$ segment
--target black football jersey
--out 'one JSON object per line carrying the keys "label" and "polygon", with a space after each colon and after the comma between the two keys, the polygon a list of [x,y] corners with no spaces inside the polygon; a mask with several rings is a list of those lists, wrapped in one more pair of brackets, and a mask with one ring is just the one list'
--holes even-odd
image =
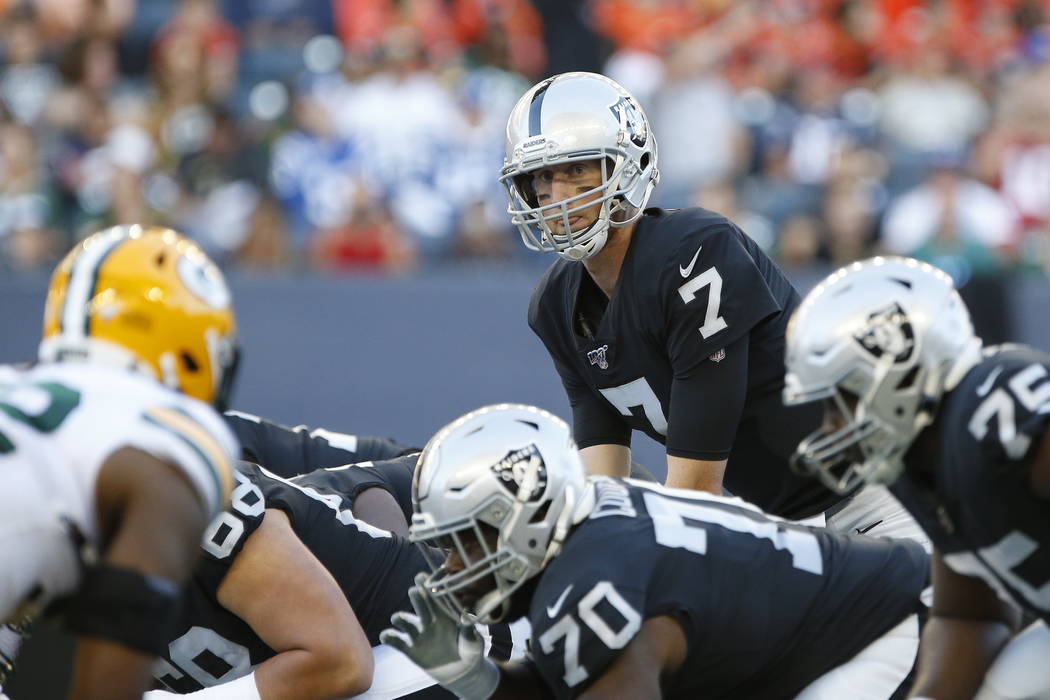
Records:
{"label": "black football jersey", "polygon": [[376,461],[369,461],[320,469],[292,478],[293,483],[310,486],[319,492],[338,496],[345,499],[347,507],[352,508],[358,494],[369,488],[382,488],[392,495],[401,509],[407,523],[411,523],[413,511],[412,498],[412,479],[418,456],[417,452],[402,456]]}
{"label": "black football jersey", "polygon": [[606,443],[629,445],[632,428],[665,444],[669,455],[704,460],[729,459],[724,482],[728,490],[781,517],[804,518],[822,511],[840,499],[813,479],[795,475],[787,463],[799,441],[821,424],[820,405],[785,407],[782,402],[786,324],[800,297],[784,275],[750,238],[724,217],[703,209],[647,210],[634,231],[612,298],[607,302],[581,263],[558,259],[533,291],[528,322],[550,353],[572,404],[575,440],[582,447]]}
{"label": "black football jersey", "polygon": [[561,553],[544,569],[530,605],[532,660],[556,698],[577,697],[605,672],[649,617],[668,615],[680,624],[688,643],[687,655],[678,672],[663,682],[664,698],[789,699],[826,672],[843,663],[922,606],[918,599],[928,580],[929,559],[919,544],[912,541],[842,535],[772,519],[742,500],[596,476],[597,504],[591,515],[571,532]]}
{"label": "black football jersey", "polygon": [[184,693],[225,682],[240,676],[275,654],[242,620],[217,603],[217,590],[247,538],[259,527],[266,508],[278,508],[286,513],[297,535],[338,582],[372,645],[379,644],[378,633],[388,625],[392,612],[411,609],[407,594],[416,573],[429,570],[419,548],[402,538],[355,519],[345,499],[326,490],[335,475],[347,475],[347,471],[330,472],[321,479],[322,487],[312,486],[309,479],[286,480],[266,472],[255,465],[242,463],[236,475],[238,484],[231,496],[231,507],[211,522],[202,539],[203,554],[186,588],[181,612],[166,654],[154,667],[154,679],[175,692]]}
{"label": "black football jersey", "polygon": [[[1000,594],[1050,622],[1050,504],[1032,493],[1029,482],[1032,454],[1043,438],[1050,412],[1050,355],[1020,345],[988,348],[982,361],[967,373],[958,386],[946,395],[931,428],[935,454],[922,453],[919,441],[905,457],[906,473],[891,489],[925,529],[947,565],[960,574],[981,578]],[[932,482],[921,477],[932,470]]]}
{"label": "black football jersey", "polygon": [[224,415],[226,422],[236,435],[242,447],[242,458],[259,465],[281,477],[290,477],[324,468],[372,460],[383,460],[419,451],[419,449],[400,444],[392,439],[339,433],[322,429],[311,429],[305,426],[287,427],[252,414],[229,410]]}

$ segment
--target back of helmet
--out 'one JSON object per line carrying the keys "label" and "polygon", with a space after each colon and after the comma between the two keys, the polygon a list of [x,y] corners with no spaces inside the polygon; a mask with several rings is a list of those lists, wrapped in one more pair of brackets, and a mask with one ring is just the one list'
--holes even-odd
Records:
{"label": "back of helmet", "polygon": [[38,353],[41,361],[73,361],[100,362],[139,371],[178,391],[223,409],[229,397],[237,364],[236,327],[229,291],[221,272],[197,245],[171,229],[131,226],[117,226],[94,234],[76,246],[57,267],[51,279],[45,311],[43,339]]}

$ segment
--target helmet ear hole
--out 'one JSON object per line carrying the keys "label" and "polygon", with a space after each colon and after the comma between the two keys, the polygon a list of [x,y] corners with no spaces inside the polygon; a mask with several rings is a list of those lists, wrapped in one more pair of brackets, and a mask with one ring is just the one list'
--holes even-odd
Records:
{"label": "helmet ear hole", "polygon": [[155,261],[155,265],[159,268],[163,267],[166,260],[166,252],[161,252],[156,256]]}
{"label": "helmet ear hole", "polygon": [[200,369],[199,365],[190,353],[186,351],[181,351],[180,358],[185,368],[188,372],[196,373]]}
{"label": "helmet ear hole", "polygon": [[917,379],[919,372],[919,366],[915,364],[901,379],[897,386],[897,390],[905,390],[913,387]]}

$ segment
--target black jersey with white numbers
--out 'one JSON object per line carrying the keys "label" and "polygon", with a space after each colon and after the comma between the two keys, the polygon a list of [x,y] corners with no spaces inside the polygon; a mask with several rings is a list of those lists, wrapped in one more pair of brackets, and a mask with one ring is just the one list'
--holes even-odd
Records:
{"label": "black jersey with white numbers", "polygon": [[420,450],[401,444],[392,439],[340,433],[319,428],[314,430],[304,426],[287,427],[252,414],[229,410],[223,417],[242,445],[242,458],[259,465],[282,477],[290,477],[324,468],[372,460],[384,460]]}
{"label": "black jersey with white numbers", "polygon": [[841,535],[823,529],[805,527],[770,518],[742,500],[596,476],[597,504],[590,516],[572,530],[560,554],[543,571],[530,606],[532,660],[557,698],[576,698],[607,670],[649,617],[670,616],[682,627],[688,650],[679,670],[663,682],[664,698],[754,700],[790,698],[825,673],[846,661],[920,608],[919,595],[927,583],[930,560],[919,544],[911,541]]}
{"label": "black jersey with white numbers", "polygon": [[[237,476],[238,484],[231,497],[231,507],[210,523],[201,543],[203,552],[191,580],[187,583],[182,609],[166,654],[154,667],[154,678],[166,687],[183,694],[235,679],[277,653],[262,641],[244,621],[218,604],[217,590],[248,537],[258,529],[267,508],[278,509],[286,513],[297,536],[334,577],[354,611],[371,644],[378,644],[378,633],[388,625],[392,612],[411,609],[407,594],[416,573],[429,570],[419,549],[404,539],[355,519],[345,499],[321,486],[312,486],[307,476],[293,482],[267,473],[256,465],[241,463]],[[341,472],[327,472],[321,483],[332,487]]]}
{"label": "black jersey with white numbers", "polygon": [[669,455],[702,460],[729,460],[724,481],[728,490],[779,516],[801,518],[819,513],[840,499],[813,479],[795,475],[787,462],[800,440],[820,425],[820,405],[785,407],[782,401],[786,324],[800,297],[784,275],[750,238],[724,217],[701,208],[668,211],[649,208],[633,233],[612,297],[607,301],[581,263],[558,259],[533,291],[528,322],[549,351],[573,406],[574,437],[581,448],[603,443],[629,445],[632,428],[666,444]]}
{"label": "black jersey with white numbers", "polygon": [[[1033,493],[1029,484],[1032,456],[1045,434],[1050,416],[1050,356],[1022,345],[990,347],[983,358],[943,400],[933,425],[926,429],[934,436],[931,449],[923,449],[922,437],[905,457],[906,472],[891,489],[922,525],[947,565],[958,573],[983,579],[1005,599],[1010,599],[1050,622],[1050,504]],[[932,473],[932,481],[922,475]]]}

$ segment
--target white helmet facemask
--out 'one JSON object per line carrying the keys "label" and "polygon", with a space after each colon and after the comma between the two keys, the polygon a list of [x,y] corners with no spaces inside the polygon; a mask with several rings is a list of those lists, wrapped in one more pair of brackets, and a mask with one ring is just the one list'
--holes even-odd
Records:
{"label": "white helmet facemask", "polygon": [[[564,73],[537,84],[519,100],[508,121],[506,155],[500,178],[509,195],[508,211],[526,246],[533,250],[555,252],[569,260],[582,260],[593,256],[605,246],[610,227],[628,225],[639,218],[659,178],[656,143],[643,111],[631,95],[615,82],[596,73]],[[599,161],[602,175],[599,186],[561,201],[539,206],[531,182],[536,171],[582,161]],[[569,218],[601,203],[596,219],[582,230],[570,231]],[[550,224],[560,222],[559,234]]]}

